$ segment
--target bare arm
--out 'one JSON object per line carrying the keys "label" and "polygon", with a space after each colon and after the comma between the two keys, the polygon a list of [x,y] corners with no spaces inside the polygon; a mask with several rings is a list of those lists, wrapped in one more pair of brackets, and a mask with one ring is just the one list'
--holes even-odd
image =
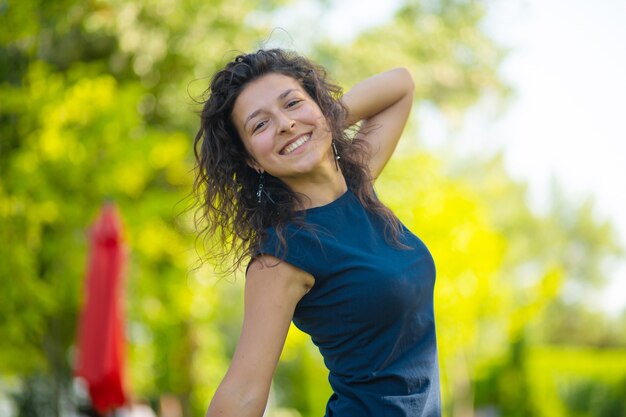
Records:
{"label": "bare arm", "polygon": [[405,68],[397,68],[371,77],[356,85],[343,96],[342,100],[348,111],[346,122],[346,128],[362,120],[358,136],[368,142],[372,151],[369,167],[373,179],[377,178],[394,151],[408,118],[413,101],[414,84],[410,74]]}
{"label": "bare arm", "polygon": [[285,262],[278,263],[277,259],[270,256],[263,256],[252,263],[247,274],[244,296],[244,317],[241,335],[228,372],[218,388],[207,412],[207,417],[261,417],[266,407],[273,374],[282,351],[291,320],[297,303],[313,285],[314,280],[311,275]]}

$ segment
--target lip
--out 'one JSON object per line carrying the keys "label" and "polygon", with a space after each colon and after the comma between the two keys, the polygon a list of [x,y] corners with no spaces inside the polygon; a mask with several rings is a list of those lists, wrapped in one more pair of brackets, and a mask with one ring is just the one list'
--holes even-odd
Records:
{"label": "lip", "polygon": [[[289,155],[284,153],[287,147],[301,138],[305,136],[311,136],[312,138],[312,132],[308,132],[301,134],[291,139],[287,142],[284,145],[280,150],[279,153],[281,155]],[[309,138],[310,142],[311,138]]]}

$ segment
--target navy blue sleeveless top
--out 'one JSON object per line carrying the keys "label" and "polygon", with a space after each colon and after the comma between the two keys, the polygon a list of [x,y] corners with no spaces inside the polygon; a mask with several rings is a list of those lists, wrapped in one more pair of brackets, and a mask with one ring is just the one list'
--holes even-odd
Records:
{"label": "navy blue sleeveless top", "polygon": [[329,370],[329,381],[334,393],[329,399],[326,410],[326,417],[428,417],[441,415],[438,365],[433,307],[435,268],[431,255],[423,242],[403,226],[401,240],[409,249],[400,248],[385,240],[385,223],[380,217],[366,210],[350,190],[332,203],[303,211],[305,227],[289,224],[285,230],[287,251],[281,246],[273,228],[267,229],[261,252],[275,256],[311,274],[315,279],[314,287],[298,302],[293,319],[294,324],[309,335],[320,351]]}

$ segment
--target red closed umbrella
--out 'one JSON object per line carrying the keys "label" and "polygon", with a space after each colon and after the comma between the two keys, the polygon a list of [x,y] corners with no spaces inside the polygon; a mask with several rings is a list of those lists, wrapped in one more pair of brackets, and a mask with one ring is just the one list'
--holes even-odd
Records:
{"label": "red closed umbrella", "polygon": [[105,203],[99,217],[90,230],[90,238],[91,246],[86,276],[85,299],[80,319],[79,332],[78,357],[76,375],[83,377],[87,382],[93,407],[102,413],[127,403],[123,384],[124,372],[124,350],[125,346],[123,312],[121,303],[124,271],[126,260],[126,249],[123,241],[121,220],[114,203]]}

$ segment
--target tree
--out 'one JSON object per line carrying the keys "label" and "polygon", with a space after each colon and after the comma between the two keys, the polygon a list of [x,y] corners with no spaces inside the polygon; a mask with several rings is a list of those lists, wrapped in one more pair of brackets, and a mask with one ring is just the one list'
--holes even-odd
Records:
{"label": "tree", "polygon": [[[67,399],[72,364],[68,357],[74,340],[86,252],[85,231],[105,197],[117,201],[126,223],[128,240],[132,248],[128,296],[131,378],[134,395],[150,397],[167,391],[178,395],[188,416],[206,408],[206,397],[200,402],[190,397],[199,381],[194,366],[197,338],[219,338],[218,326],[211,321],[210,312],[195,305],[215,299],[217,292],[206,288],[203,296],[192,294],[190,260],[195,258],[188,214],[183,215],[192,179],[193,102],[185,93],[191,79],[210,74],[232,42],[250,49],[260,30],[241,24],[253,3],[185,1],[171,7],[161,2],[79,1],[52,2],[26,1],[5,5],[0,24],[4,28],[0,50],[2,106],[0,110],[0,171],[0,228],[4,241],[12,243],[1,247],[0,277],[9,291],[1,310],[0,332],[9,338],[0,348],[2,374],[19,376],[25,385],[23,391],[36,393],[23,404],[22,413],[47,414],[61,415]],[[212,356],[208,364],[219,363],[223,354],[218,343],[199,356]],[[205,386],[216,386],[213,378]]]}
{"label": "tree", "polygon": [[[6,293],[0,308],[0,372],[20,379],[20,415],[62,415],[72,397],[70,386],[73,349],[87,245],[85,232],[104,198],[115,199],[124,218],[131,252],[127,294],[130,378],[133,395],[155,401],[161,393],[174,393],[181,401],[186,415],[203,413],[225,370],[238,336],[241,316],[241,280],[234,284],[218,280],[210,263],[199,268],[188,196],[193,178],[192,142],[198,120],[195,112],[211,73],[240,50],[257,48],[270,31],[266,17],[286,2],[212,1],[99,0],[86,2],[25,0],[0,5],[0,119],[0,239],[0,281]],[[562,206],[549,217],[541,216],[527,209],[523,186],[511,180],[498,159],[477,159],[453,163],[418,148],[420,119],[414,115],[400,152],[376,185],[382,199],[430,246],[438,265],[437,308],[444,393],[449,416],[471,412],[474,375],[480,375],[525,332],[531,317],[538,317],[572,273],[580,282],[601,277],[603,260],[615,252],[608,225],[599,224],[586,206]],[[496,72],[504,53],[479,27],[484,10],[483,2],[408,0],[398,11],[392,21],[361,34],[351,45],[338,45],[326,38],[311,47],[311,57],[327,67],[331,75],[346,87],[375,72],[397,65],[408,66],[417,82],[416,105],[428,103],[459,124],[463,113],[485,93],[505,99],[509,91]],[[325,368],[305,334],[290,332],[275,386],[277,406],[297,409],[304,415],[319,415],[328,394]],[[581,262],[573,257],[582,249],[594,254]],[[289,390],[296,382],[298,395]]]}

